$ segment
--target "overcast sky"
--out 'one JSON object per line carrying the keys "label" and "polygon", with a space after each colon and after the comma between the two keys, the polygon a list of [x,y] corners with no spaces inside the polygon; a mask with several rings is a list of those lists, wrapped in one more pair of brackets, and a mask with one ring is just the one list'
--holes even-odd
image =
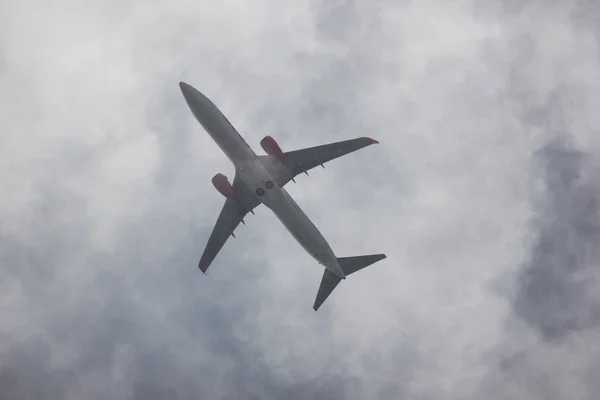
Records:
{"label": "overcast sky", "polygon": [[[187,0],[168,2],[133,0],[0,0],[0,398],[5,399],[466,399],[597,399],[600,371],[600,118],[600,7],[592,1],[372,1]],[[327,238],[338,257],[385,252],[389,258],[345,280],[317,313],[311,309],[323,271],[266,208],[260,206],[226,245],[204,277],[196,266],[224,200],[209,181],[219,171],[233,178],[233,166],[191,115],[177,85],[183,79],[211,97],[254,149],[268,133],[286,150],[370,135],[382,143],[337,160],[290,184],[289,191]]]}

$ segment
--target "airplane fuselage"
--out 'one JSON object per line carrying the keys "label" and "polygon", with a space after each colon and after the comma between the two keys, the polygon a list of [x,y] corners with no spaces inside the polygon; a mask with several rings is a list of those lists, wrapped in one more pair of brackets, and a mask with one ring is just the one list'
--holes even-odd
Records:
{"label": "airplane fuselage", "polygon": [[251,148],[213,102],[193,87],[182,82],[180,86],[187,103],[195,117],[234,165],[241,180],[256,195],[260,202],[273,211],[278,218],[291,234],[311,256],[326,268],[341,278],[345,279],[345,275],[332,249],[321,233],[284,188],[280,187]]}

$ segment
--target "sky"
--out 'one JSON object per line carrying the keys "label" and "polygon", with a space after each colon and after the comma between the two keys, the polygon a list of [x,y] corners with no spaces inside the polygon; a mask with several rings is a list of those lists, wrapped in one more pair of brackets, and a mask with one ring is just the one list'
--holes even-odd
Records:
{"label": "sky", "polygon": [[[594,115],[600,107],[600,7],[592,1],[433,0],[193,1],[92,0],[82,3],[67,1],[1,0],[0,9],[0,398],[5,399],[480,399],[596,399],[600,367],[600,120]],[[264,206],[256,209],[226,245],[204,277],[196,266],[224,200],[209,181],[219,171],[232,178],[233,166],[194,119],[178,88],[182,79],[210,97],[256,151],[263,136],[273,135],[284,151],[370,135],[381,142],[315,170],[286,187],[324,235],[339,257],[386,252],[388,258],[344,281],[316,314],[311,308],[323,271]]]}

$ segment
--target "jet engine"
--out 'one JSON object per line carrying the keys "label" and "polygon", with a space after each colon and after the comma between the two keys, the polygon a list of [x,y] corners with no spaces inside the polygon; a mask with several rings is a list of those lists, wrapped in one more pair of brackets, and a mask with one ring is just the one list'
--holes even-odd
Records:
{"label": "jet engine", "polygon": [[212,178],[212,182],[214,186],[224,197],[228,198],[232,197],[233,193],[233,186],[229,183],[228,179],[223,173],[218,173]]}
{"label": "jet engine", "polygon": [[268,155],[273,156],[277,158],[282,157],[283,153],[280,147],[276,141],[270,136],[265,136],[260,142],[260,144],[263,149]]}

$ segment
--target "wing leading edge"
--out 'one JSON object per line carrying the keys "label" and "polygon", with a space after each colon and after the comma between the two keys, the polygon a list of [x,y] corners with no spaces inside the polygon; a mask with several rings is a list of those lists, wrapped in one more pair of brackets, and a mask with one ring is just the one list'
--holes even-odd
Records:
{"label": "wing leading edge", "polygon": [[307,171],[318,166],[323,166],[325,163],[368,146],[379,142],[373,139],[366,137],[353,139],[286,152],[279,157],[268,155],[264,155],[258,156],[265,167],[274,177],[281,188],[299,174],[304,173],[308,175]]}
{"label": "wing leading edge", "polygon": [[237,227],[240,223],[244,223],[243,218],[261,203],[254,194],[238,177],[237,172],[233,182],[233,195],[225,201],[203,253],[199,262],[199,268],[204,274],[230,236],[235,237],[234,232]]}

